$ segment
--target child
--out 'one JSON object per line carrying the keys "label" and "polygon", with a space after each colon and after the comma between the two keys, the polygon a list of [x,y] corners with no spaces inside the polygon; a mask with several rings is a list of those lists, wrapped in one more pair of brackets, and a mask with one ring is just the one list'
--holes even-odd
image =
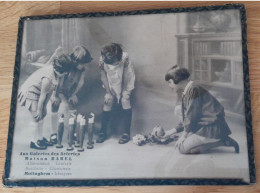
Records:
{"label": "child", "polygon": [[170,87],[176,91],[183,89],[182,104],[182,122],[175,128],[166,132],[162,140],[164,140],[177,133],[178,132],[183,131],[181,136],[176,143],[175,146],[179,149],[180,153],[187,154],[193,154],[202,153],[209,149],[214,148],[220,146],[229,146],[234,147],[236,153],[239,153],[239,147],[237,142],[229,136],[231,133],[230,129],[226,122],[225,117],[224,109],[223,107],[214,96],[213,96],[205,89],[199,85],[195,84],[194,82],[189,80],[190,74],[187,69],[181,68],[176,65],[171,68],[165,75],[165,79],[169,84]]}
{"label": "child", "polygon": [[58,84],[59,80],[69,71],[71,66],[69,57],[63,54],[61,55],[53,61],[52,65],[47,66],[40,69],[34,72],[23,84],[18,95],[18,100],[22,106],[24,106],[28,109],[32,116],[31,125],[34,130],[34,136],[30,144],[31,148],[42,150],[47,148],[47,146],[51,145],[46,138],[43,138],[42,134],[43,120],[46,115],[46,106],[51,96],[53,91]]}
{"label": "child", "polygon": [[123,133],[119,140],[119,144],[127,143],[130,139],[130,131],[132,115],[132,111],[131,107],[130,100],[131,93],[134,88],[135,79],[135,75],[132,64],[129,60],[127,53],[123,51],[120,45],[116,43],[112,43],[104,47],[101,52],[100,63],[99,65],[101,70],[101,79],[105,88],[106,92],[104,99],[104,105],[103,109],[101,125],[101,129],[98,136],[97,143],[103,143],[107,136],[107,126],[109,121],[111,117],[111,112],[114,102],[121,104],[123,110],[122,113],[123,118],[122,119],[124,132]]}
{"label": "child", "polygon": [[[51,100],[52,102],[52,133],[50,137],[50,141],[54,144],[57,143],[57,130],[58,116],[57,112],[58,112],[61,101],[62,101],[65,106],[65,111],[69,111],[68,115],[69,114],[74,113],[72,112],[76,111],[76,106],[78,102],[78,97],[77,95],[81,88],[83,87],[85,79],[85,66],[91,62],[92,58],[88,50],[83,46],[77,46],[72,50],[74,51],[70,54],[71,62],[71,69],[69,73],[61,80],[61,82],[58,87],[55,91]],[[65,117],[67,117],[66,113],[65,112]]]}

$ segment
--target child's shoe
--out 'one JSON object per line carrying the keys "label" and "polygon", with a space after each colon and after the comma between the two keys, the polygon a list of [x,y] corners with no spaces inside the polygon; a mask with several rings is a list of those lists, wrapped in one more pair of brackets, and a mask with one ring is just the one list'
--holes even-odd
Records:
{"label": "child's shoe", "polygon": [[230,147],[234,147],[235,151],[235,153],[239,153],[239,146],[237,142],[233,139],[230,137],[228,137],[223,140],[224,141],[224,145]]}
{"label": "child's shoe", "polygon": [[56,148],[63,148],[63,145],[58,145],[60,144],[56,145]]}
{"label": "child's shoe", "polygon": [[68,146],[67,151],[71,151],[75,149],[73,147],[69,147]]}
{"label": "child's shoe", "polygon": [[126,133],[124,133],[120,138],[118,143],[120,144],[124,144],[128,142],[130,139],[129,135]]}
{"label": "child's shoe", "polygon": [[48,146],[52,146],[53,144],[44,137],[43,138],[41,141],[43,145]]}
{"label": "child's shoe", "polygon": [[36,143],[31,141],[30,146],[30,148],[40,150],[46,150],[47,148],[47,146],[42,145],[41,141],[39,139]]}
{"label": "child's shoe", "polygon": [[98,138],[96,141],[96,143],[103,143],[104,142],[106,138],[104,133],[99,133]]}
{"label": "child's shoe", "polygon": [[80,148],[76,151],[81,152],[85,151],[84,150],[84,148]]}
{"label": "child's shoe", "polygon": [[74,147],[79,148],[80,146],[80,144],[76,142],[74,146]]}
{"label": "child's shoe", "polygon": [[93,149],[94,148],[93,144],[95,143],[93,142],[88,142],[87,145],[87,149]]}

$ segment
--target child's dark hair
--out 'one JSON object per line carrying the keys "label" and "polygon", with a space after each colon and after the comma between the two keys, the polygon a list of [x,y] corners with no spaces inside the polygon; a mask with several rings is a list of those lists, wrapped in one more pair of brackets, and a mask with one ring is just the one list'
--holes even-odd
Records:
{"label": "child's dark hair", "polygon": [[107,53],[111,53],[119,62],[122,58],[123,52],[121,45],[116,43],[111,43],[111,44],[104,46],[102,50],[101,51],[101,55],[105,55]]}
{"label": "child's dark hair", "polygon": [[171,79],[173,80],[174,84],[178,84],[180,82],[189,78],[190,77],[190,73],[189,72],[186,68],[181,68],[177,65],[174,66],[168,70],[165,76],[165,80],[168,81]]}
{"label": "child's dark hair", "polygon": [[92,58],[90,53],[87,49],[86,47],[82,46],[77,46],[75,47],[74,47],[73,51],[70,55],[72,61],[78,64],[81,63],[88,63],[94,59]]}
{"label": "child's dark hair", "polygon": [[69,56],[64,54],[61,55],[57,58],[55,58],[53,63],[53,67],[56,71],[60,73],[69,72],[71,68],[71,60]]}

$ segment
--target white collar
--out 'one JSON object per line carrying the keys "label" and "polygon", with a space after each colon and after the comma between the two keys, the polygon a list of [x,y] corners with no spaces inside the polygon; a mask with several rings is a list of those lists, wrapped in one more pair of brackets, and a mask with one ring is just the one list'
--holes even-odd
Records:
{"label": "white collar", "polygon": [[193,81],[189,81],[185,88],[183,92],[183,95],[185,95],[188,90],[193,83]]}

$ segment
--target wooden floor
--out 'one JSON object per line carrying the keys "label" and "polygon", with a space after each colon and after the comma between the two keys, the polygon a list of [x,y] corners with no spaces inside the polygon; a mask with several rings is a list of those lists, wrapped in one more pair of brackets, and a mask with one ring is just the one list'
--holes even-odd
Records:
{"label": "wooden floor", "polygon": [[[10,102],[12,83],[13,71],[16,47],[17,31],[17,27],[20,16],[44,15],[49,14],[82,13],[80,12],[114,11],[137,10],[182,7],[209,5],[220,5],[233,2],[208,2],[203,2],[0,2],[0,90],[0,126],[1,130],[0,139],[0,171],[2,177],[4,165],[9,116]],[[58,193],[73,192],[94,192],[98,193],[107,192],[105,193],[114,192],[141,192],[148,193],[152,192],[156,193],[161,192],[165,193],[180,192],[184,193],[193,192],[197,192],[201,193],[206,192],[260,192],[259,168],[260,164],[260,139],[260,118],[260,58],[259,54],[260,48],[260,2],[237,2],[246,4],[247,15],[248,35],[248,46],[250,70],[251,92],[253,123],[253,127],[255,150],[255,159],[257,172],[257,184],[249,186],[206,186],[202,187],[196,186],[155,186],[151,187],[145,186],[123,187],[75,188],[15,188],[11,189],[5,188],[0,188],[0,192],[40,192],[54,192]]]}

